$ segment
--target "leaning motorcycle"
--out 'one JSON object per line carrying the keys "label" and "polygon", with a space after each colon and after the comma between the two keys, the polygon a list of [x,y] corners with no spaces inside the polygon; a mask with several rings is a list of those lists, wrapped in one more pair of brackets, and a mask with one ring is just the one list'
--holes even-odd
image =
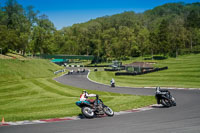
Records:
{"label": "leaning motorcycle", "polygon": [[115,87],[115,83],[113,83],[115,82],[111,83],[111,87]]}
{"label": "leaning motorcycle", "polygon": [[107,114],[105,115],[109,116],[113,116],[114,114],[113,110],[107,106],[105,105],[104,104],[102,100],[98,98],[98,94],[96,97],[96,100],[92,102],[90,101],[78,101],[77,100],[76,105],[81,108],[81,111],[83,115],[87,118],[94,118],[96,116]]}
{"label": "leaning motorcycle", "polygon": [[173,97],[172,96],[168,90],[160,90],[160,87],[157,87],[156,90],[155,96],[158,104],[162,104],[165,108],[166,107],[176,106],[175,98]]}

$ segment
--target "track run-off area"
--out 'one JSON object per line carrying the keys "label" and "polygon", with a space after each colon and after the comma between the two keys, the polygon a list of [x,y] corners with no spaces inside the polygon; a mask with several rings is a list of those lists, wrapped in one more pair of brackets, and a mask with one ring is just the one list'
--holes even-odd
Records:
{"label": "track run-off area", "polygon": [[[0,127],[0,133],[63,133],[199,133],[200,131],[200,90],[171,89],[170,91],[173,96],[176,100],[178,106],[167,108],[163,108],[159,106],[156,106],[149,110],[145,111],[140,111],[133,113],[128,113],[121,115],[116,115],[113,117],[106,117],[90,119],[84,119],[64,121],[36,124],[32,124],[12,126],[4,126]],[[127,94],[144,95],[154,95],[155,89],[153,88],[140,88],[118,87],[112,88],[109,86],[100,84],[90,81],[87,77],[87,71],[86,73],[69,75],[64,75],[55,79],[57,82],[85,89],[92,90],[96,90]]]}

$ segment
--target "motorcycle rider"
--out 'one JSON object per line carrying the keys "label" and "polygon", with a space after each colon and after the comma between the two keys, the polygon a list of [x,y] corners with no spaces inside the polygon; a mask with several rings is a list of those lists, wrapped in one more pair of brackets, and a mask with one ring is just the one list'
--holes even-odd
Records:
{"label": "motorcycle rider", "polygon": [[160,96],[161,95],[166,95],[166,94],[170,95],[170,92],[169,91],[164,89],[160,90],[160,87],[156,87],[156,94],[159,95],[157,98],[158,98],[157,101],[158,104],[160,104],[161,97]]}
{"label": "motorcycle rider", "polygon": [[169,93],[170,95],[170,92],[169,91],[164,89],[160,90],[160,87],[156,87],[156,93],[159,94],[164,94]]}
{"label": "motorcycle rider", "polygon": [[112,87],[112,84],[115,84],[115,80],[112,78],[112,79],[110,82]]}
{"label": "motorcycle rider", "polygon": [[[114,114],[114,113],[111,108],[107,107],[109,106],[104,105],[103,101],[100,98],[99,100],[99,96],[95,94],[88,94],[87,91],[83,90],[81,95],[80,97],[80,101],[78,101],[77,100],[76,105],[81,108],[81,111],[84,117],[85,116],[87,118],[94,118],[96,116],[102,115],[113,116]],[[90,97],[95,97],[96,95],[96,98],[93,103],[89,102],[87,98]]]}
{"label": "motorcycle rider", "polygon": [[91,103],[94,103],[96,101],[92,99],[88,99],[88,97],[97,97],[97,95],[95,94],[88,94],[86,90],[83,90],[81,95],[80,96],[80,101],[87,101]]}

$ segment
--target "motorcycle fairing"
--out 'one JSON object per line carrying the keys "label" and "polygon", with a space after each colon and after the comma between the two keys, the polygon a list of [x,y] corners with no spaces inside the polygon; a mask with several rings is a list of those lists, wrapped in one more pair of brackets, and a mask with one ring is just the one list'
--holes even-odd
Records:
{"label": "motorcycle fairing", "polygon": [[90,104],[90,102],[88,101],[77,101],[76,104],[77,106],[81,106],[81,104],[91,105]]}

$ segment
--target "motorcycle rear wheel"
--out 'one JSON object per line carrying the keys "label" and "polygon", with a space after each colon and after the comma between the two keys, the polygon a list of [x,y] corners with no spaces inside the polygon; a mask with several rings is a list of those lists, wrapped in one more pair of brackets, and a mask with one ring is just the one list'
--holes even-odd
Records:
{"label": "motorcycle rear wheel", "polygon": [[83,115],[87,118],[93,118],[95,114],[94,113],[92,109],[93,108],[87,107],[82,107],[82,109],[81,110]]}
{"label": "motorcycle rear wheel", "polygon": [[161,99],[161,104],[165,107],[170,107],[171,105],[170,101],[167,99]]}
{"label": "motorcycle rear wheel", "polygon": [[106,115],[111,117],[112,115],[113,117],[114,113],[112,109],[106,106],[103,108]]}

